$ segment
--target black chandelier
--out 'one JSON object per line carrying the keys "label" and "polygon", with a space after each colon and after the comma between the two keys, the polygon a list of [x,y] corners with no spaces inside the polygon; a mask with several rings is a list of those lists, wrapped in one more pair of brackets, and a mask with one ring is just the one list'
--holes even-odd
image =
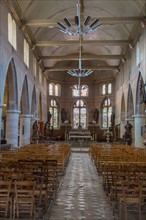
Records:
{"label": "black chandelier", "polygon": [[73,36],[76,35],[86,35],[96,30],[101,24],[99,24],[99,20],[97,17],[94,21],[90,22],[91,21],[91,17],[89,16],[87,16],[82,25],[81,22],[81,5],[79,0],[78,0],[77,7],[77,14],[74,19],[74,24],[73,26],[69,20],[70,19],[64,18],[64,23],[60,22],[57,22],[58,26],[56,27],[62,32]]}

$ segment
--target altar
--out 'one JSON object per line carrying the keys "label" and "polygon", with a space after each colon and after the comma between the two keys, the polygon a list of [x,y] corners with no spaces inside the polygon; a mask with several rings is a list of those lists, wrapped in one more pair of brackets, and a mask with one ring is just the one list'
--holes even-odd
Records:
{"label": "altar", "polygon": [[84,147],[89,147],[89,146],[93,140],[93,138],[90,132],[91,131],[85,130],[81,130],[83,131],[70,131],[69,134],[69,139],[68,137],[69,142],[73,145],[71,146],[81,148]]}

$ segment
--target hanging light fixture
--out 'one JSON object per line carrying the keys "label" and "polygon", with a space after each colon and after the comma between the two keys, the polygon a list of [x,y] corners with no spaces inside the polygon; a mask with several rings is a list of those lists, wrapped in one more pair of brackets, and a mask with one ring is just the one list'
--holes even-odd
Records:
{"label": "hanging light fixture", "polygon": [[82,44],[81,34],[79,37],[80,44],[79,53],[79,66],[78,70],[72,69],[67,71],[67,73],[74,77],[78,77],[80,79],[82,77],[86,77],[93,73],[94,72],[90,69],[82,69],[82,46],[81,42]]}
{"label": "hanging light fixture", "polygon": [[56,27],[62,32],[73,36],[76,35],[86,35],[96,30],[101,24],[100,25],[99,20],[97,17],[94,21],[90,22],[91,21],[91,17],[89,16],[87,16],[82,25],[81,22],[81,5],[79,0],[78,0],[77,7],[77,14],[74,19],[74,24],[73,26],[69,20],[70,19],[64,18],[64,23],[60,22],[57,22],[58,26]]}

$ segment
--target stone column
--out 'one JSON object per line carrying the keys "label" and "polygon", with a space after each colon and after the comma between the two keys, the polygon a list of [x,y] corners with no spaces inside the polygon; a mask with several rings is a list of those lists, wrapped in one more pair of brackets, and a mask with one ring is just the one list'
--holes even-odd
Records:
{"label": "stone column", "polygon": [[6,136],[7,144],[12,144],[12,146],[17,147],[18,147],[18,129],[19,115],[20,111],[18,110],[7,110],[6,123]]}
{"label": "stone column", "polygon": [[31,134],[30,131],[31,121],[32,115],[20,115],[20,144],[18,145],[22,146],[28,144],[30,144],[30,138]]}
{"label": "stone column", "polygon": [[133,118],[134,116],[135,128],[134,132],[135,140],[135,147],[144,147],[143,140],[142,132],[142,128],[145,124],[145,115],[134,115]]}

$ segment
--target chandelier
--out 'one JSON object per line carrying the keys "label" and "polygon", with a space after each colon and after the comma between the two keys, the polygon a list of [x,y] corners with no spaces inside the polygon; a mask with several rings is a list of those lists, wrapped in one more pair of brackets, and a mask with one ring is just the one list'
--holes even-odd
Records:
{"label": "chandelier", "polygon": [[60,22],[57,22],[58,26],[56,27],[62,32],[73,36],[76,35],[86,35],[96,30],[101,24],[97,23],[99,22],[99,20],[97,17],[94,21],[90,22],[91,21],[91,17],[89,16],[87,16],[82,25],[81,22],[81,5],[79,0],[78,0],[77,7],[77,14],[74,19],[74,24],[73,26],[69,20],[70,19],[64,18],[64,23]]}

